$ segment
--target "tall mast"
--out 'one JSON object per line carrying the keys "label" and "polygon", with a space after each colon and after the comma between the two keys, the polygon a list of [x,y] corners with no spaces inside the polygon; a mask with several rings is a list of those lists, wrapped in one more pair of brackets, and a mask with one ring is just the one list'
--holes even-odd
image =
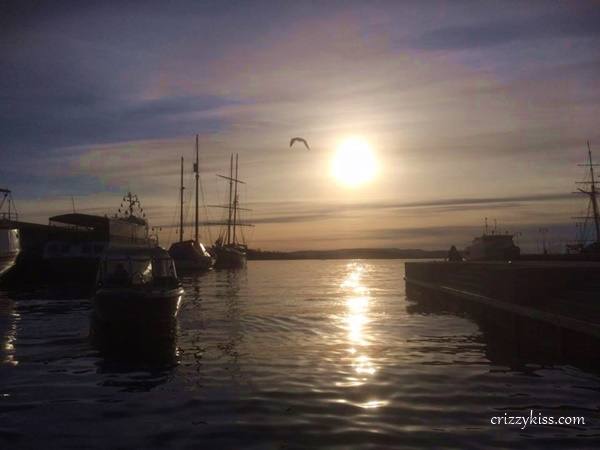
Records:
{"label": "tall mast", "polygon": [[589,141],[587,141],[589,161],[591,180],[591,186],[589,194],[592,205],[594,217],[594,221],[596,234],[596,242],[600,242],[600,225],[598,213],[597,195],[595,183],[595,179],[591,151],[590,145]]}
{"label": "tall mast", "polygon": [[198,201],[199,171],[199,167],[198,144],[198,135],[196,135],[196,161],[194,166],[195,178],[195,242],[198,243]]}
{"label": "tall mast", "polygon": [[230,158],[230,165],[229,188],[229,209],[228,213],[227,232],[227,245],[231,244],[231,236],[232,214],[232,198],[233,176],[233,153]]}
{"label": "tall mast", "polygon": [[183,212],[184,194],[183,175],[184,159],[185,158],[181,157],[181,165],[180,188],[180,220],[179,241],[182,242],[183,240]]}
{"label": "tall mast", "polygon": [[235,167],[235,181],[236,179],[235,188],[233,208],[233,244],[237,243],[236,242],[236,225],[237,217],[238,195],[238,181],[237,183],[238,177],[238,155],[236,152]]}
{"label": "tall mast", "polygon": [[[594,167],[599,165],[593,163],[590,144],[588,140],[587,144],[588,150],[588,164],[580,164],[579,166],[589,167],[591,181],[586,181],[576,182],[576,184],[589,184],[590,186],[589,190],[578,188],[578,192],[585,194],[590,197],[590,204],[592,209],[595,231],[595,242],[600,242],[600,221],[598,204],[597,199],[598,194],[596,184],[597,182],[595,178]],[[589,219],[589,205],[588,208],[588,215],[585,217],[573,217],[576,219],[584,219],[582,231],[582,239],[585,240],[584,233],[587,222]]]}

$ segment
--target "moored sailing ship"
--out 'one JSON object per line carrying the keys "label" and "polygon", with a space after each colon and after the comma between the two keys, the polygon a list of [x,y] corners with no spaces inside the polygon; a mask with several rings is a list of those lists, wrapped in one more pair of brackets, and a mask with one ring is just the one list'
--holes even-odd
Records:
{"label": "moored sailing ship", "polygon": [[[597,197],[598,197],[598,183],[594,169],[598,164],[593,164],[591,148],[588,140],[587,144],[588,150],[588,163],[578,165],[589,168],[589,179],[576,182],[577,185],[587,185],[587,188],[578,188],[576,193],[587,195],[589,199],[586,216],[574,217],[574,219],[583,220],[577,223],[578,234],[576,238],[576,243],[568,244],[566,252],[590,256],[596,256],[600,255],[600,214]],[[590,224],[593,226],[593,238],[589,237]]]}
{"label": "moored sailing ship", "polygon": [[195,218],[194,239],[184,240],[183,200],[184,187],[183,183],[184,163],[184,158],[181,159],[180,209],[179,241],[172,244],[169,249],[169,253],[175,262],[177,269],[181,271],[205,271],[211,269],[214,263],[214,259],[199,240],[198,200],[199,182],[198,135],[196,135],[196,161],[194,165],[195,181]]}
{"label": "moored sailing ship", "polygon": [[231,155],[230,162],[230,171],[229,176],[219,175],[218,176],[229,181],[229,203],[225,206],[212,206],[227,209],[227,217],[226,221],[214,223],[216,225],[223,225],[225,226],[219,237],[212,248],[213,253],[216,257],[215,269],[238,269],[246,266],[246,255],[247,247],[243,242],[243,236],[241,232],[241,227],[251,227],[254,225],[240,221],[239,211],[248,211],[248,209],[239,207],[238,184],[245,184],[245,182],[238,179],[238,156],[236,153],[235,162],[235,174],[234,172],[233,155]]}

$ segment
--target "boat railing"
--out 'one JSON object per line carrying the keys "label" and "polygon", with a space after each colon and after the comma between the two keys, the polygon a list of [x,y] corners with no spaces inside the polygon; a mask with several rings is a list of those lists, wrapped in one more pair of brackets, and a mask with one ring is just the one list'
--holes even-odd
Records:
{"label": "boat railing", "polygon": [[11,212],[0,212],[0,220],[7,221],[18,221],[18,214],[14,212],[10,211]]}

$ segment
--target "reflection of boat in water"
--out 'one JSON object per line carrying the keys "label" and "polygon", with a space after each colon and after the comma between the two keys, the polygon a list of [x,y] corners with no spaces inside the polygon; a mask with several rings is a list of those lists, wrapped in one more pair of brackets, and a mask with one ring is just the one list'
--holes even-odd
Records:
{"label": "reflection of boat in water", "polygon": [[0,204],[0,212],[6,204],[7,212],[1,212],[0,221],[0,276],[10,269],[14,264],[20,252],[20,244],[19,231],[11,223],[12,219],[17,220],[16,213],[10,190],[4,189],[0,189],[0,194],[3,194]]}
{"label": "reflection of boat in water", "polygon": [[183,166],[184,160],[182,156],[181,161],[181,175],[180,198],[179,242],[172,244],[169,250],[170,255],[174,259],[176,266],[179,271],[205,271],[211,269],[214,263],[214,259],[199,240],[198,202],[199,176],[198,143],[198,137],[196,134],[196,161],[194,165],[195,181],[195,234],[193,240],[184,240],[183,197],[184,190],[183,179]]}
{"label": "reflection of boat in water", "polygon": [[116,327],[98,320],[93,314],[90,321],[90,339],[93,346],[100,351],[103,360],[100,364],[103,372],[110,372],[120,370],[137,369],[141,367],[152,369],[160,369],[169,368],[177,365],[177,329],[175,321],[155,323],[149,322],[130,324],[126,327]]}
{"label": "reflection of boat in water", "polygon": [[247,211],[247,208],[239,208],[239,203],[238,184],[246,184],[238,178],[238,156],[236,153],[235,166],[235,175],[233,169],[233,155],[231,155],[230,164],[230,172],[229,176],[219,175],[219,177],[229,180],[229,201],[228,205],[219,207],[227,209],[227,217],[225,221],[214,223],[218,225],[226,225],[212,248],[212,252],[216,257],[215,269],[238,269],[246,266],[246,257],[247,246],[240,242],[241,227],[251,227],[253,225],[240,221],[240,211]]}
{"label": "reflection of boat in water", "polygon": [[93,298],[94,316],[98,321],[129,326],[133,323],[148,322],[171,322],[177,315],[183,295],[183,289],[177,277],[174,263],[167,251],[159,247],[148,249],[119,249],[107,251],[100,263],[97,280],[97,289]]}

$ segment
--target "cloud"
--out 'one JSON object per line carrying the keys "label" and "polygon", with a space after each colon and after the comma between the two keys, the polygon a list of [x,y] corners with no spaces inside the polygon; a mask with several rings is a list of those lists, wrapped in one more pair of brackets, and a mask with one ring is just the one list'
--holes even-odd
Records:
{"label": "cloud", "polygon": [[588,11],[573,13],[569,11],[552,14],[543,14],[521,19],[490,21],[485,23],[446,27],[427,32],[414,41],[415,47],[431,50],[466,49],[496,46],[518,41],[545,39],[555,39],[575,37],[592,37],[596,38],[600,36],[600,29],[597,25],[600,21],[600,14],[597,8],[591,6]]}
{"label": "cloud", "polygon": [[[527,4],[518,8],[482,6],[456,2],[452,8],[437,5],[348,2],[320,4],[301,2],[234,4],[217,2],[147,3],[143,9],[131,2],[118,9],[106,2],[92,6],[22,9],[2,30],[0,70],[0,177],[36,212],[32,197],[63,211],[71,193],[101,212],[113,208],[111,197],[128,189],[137,192],[152,213],[152,223],[168,225],[176,204],[180,155],[186,156],[186,186],[195,132],[201,135],[201,167],[208,203],[220,203],[225,187],[215,183],[213,174],[227,169],[230,152],[240,153],[241,177],[248,182],[247,197],[254,204],[258,241],[292,242],[296,239],[363,239],[361,232],[375,224],[394,229],[401,220],[409,228],[446,219],[450,227],[476,222],[486,209],[505,213],[516,223],[530,221],[535,204],[552,211],[570,195],[553,192],[568,192],[579,174],[569,170],[585,156],[584,141],[599,136],[595,122],[600,102],[597,80],[596,32],[590,27],[595,15],[577,5],[560,15],[561,8]],[[381,162],[381,175],[370,185],[351,192],[335,185],[328,172],[329,160],[340,138],[358,134],[370,141]],[[314,148],[310,153],[290,152],[286,145],[295,134],[307,137]],[[546,36],[541,24],[545,19],[560,41]]]}

